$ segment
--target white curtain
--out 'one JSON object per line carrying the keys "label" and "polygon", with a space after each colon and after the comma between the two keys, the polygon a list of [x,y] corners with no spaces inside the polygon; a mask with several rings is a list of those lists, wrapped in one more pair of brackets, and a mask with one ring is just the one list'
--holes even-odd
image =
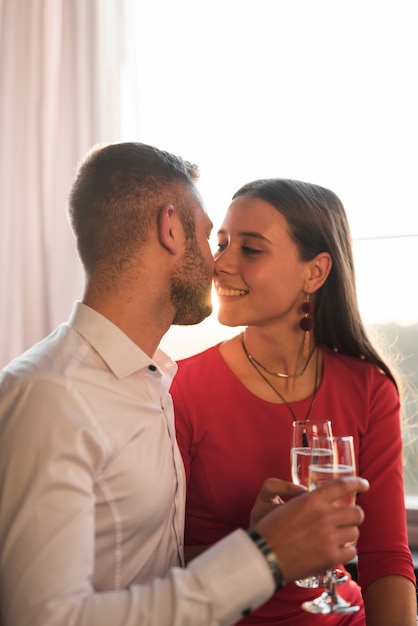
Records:
{"label": "white curtain", "polygon": [[122,58],[122,4],[116,0],[0,0],[0,266],[1,270],[0,295],[0,367],[51,331],[56,325],[67,318],[72,301],[82,295],[83,279],[66,213],[66,201],[76,165],[93,143],[119,140],[120,131],[120,66]]}

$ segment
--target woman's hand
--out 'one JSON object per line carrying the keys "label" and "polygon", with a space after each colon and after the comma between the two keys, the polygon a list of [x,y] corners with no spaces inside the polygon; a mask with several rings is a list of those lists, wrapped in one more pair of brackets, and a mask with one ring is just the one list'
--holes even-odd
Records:
{"label": "woman's hand", "polygon": [[268,478],[264,482],[255,502],[250,514],[250,527],[252,527],[260,521],[264,516],[272,511],[276,507],[285,504],[283,498],[289,499],[306,492],[306,489],[293,483],[276,478]]}

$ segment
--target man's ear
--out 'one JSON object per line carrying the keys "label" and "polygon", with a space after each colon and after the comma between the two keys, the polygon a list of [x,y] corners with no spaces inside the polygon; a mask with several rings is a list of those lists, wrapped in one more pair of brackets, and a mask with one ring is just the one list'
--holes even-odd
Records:
{"label": "man's ear", "polygon": [[316,291],[326,282],[332,267],[332,259],[329,253],[324,252],[319,254],[309,263],[309,268],[310,272],[307,280],[307,284],[309,287],[306,291],[313,294]]}
{"label": "man's ear", "polygon": [[180,234],[183,234],[182,227],[173,205],[167,203],[161,210],[158,217],[158,237],[161,244],[167,251],[174,255],[178,252],[180,239],[179,238]]}

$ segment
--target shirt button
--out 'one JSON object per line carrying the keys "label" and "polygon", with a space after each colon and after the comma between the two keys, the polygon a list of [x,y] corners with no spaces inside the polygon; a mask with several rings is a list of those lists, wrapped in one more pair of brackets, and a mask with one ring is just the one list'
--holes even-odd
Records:
{"label": "shirt button", "polygon": [[157,369],[158,368],[154,365],[149,365],[148,368],[150,371],[156,371]]}

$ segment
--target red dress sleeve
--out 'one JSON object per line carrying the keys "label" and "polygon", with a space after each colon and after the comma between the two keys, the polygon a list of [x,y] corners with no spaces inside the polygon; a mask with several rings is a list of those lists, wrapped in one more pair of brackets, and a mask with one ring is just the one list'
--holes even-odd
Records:
{"label": "red dress sleeve", "polygon": [[364,591],[371,582],[386,575],[399,575],[407,577],[415,584],[414,568],[408,544],[403,477],[403,444],[402,440],[399,396],[393,382],[374,365],[358,359],[336,354],[324,349],[324,373],[320,391],[321,403],[332,410],[331,418],[335,434],[350,434],[354,435],[357,461],[357,473],[371,482],[369,491],[359,496],[358,501],[365,513],[365,519],[361,527],[358,545],[358,563],[359,581]]}

